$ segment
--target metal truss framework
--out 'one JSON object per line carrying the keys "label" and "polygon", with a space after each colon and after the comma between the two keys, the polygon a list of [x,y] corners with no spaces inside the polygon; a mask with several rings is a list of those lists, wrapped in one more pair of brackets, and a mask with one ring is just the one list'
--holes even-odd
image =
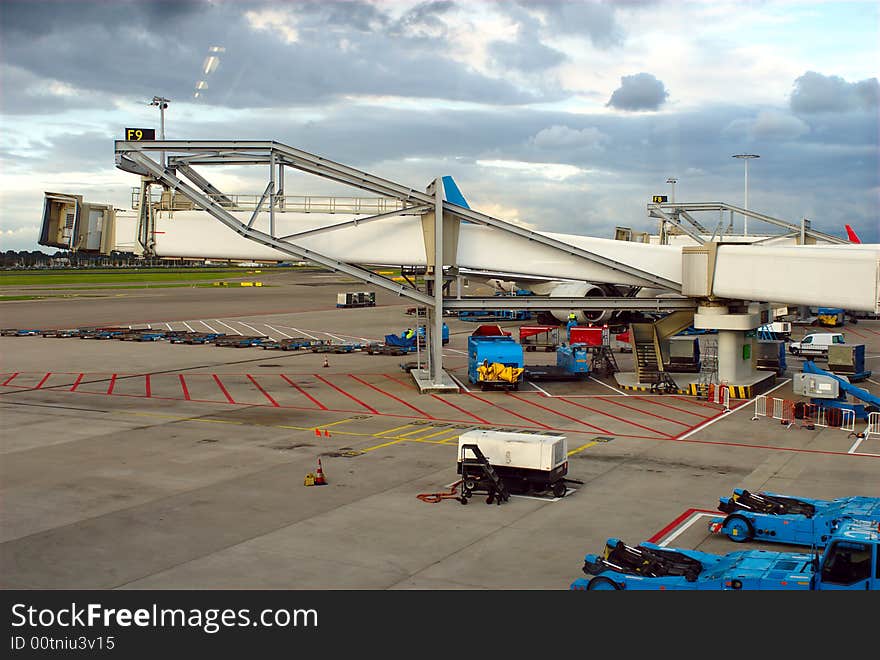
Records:
{"label": "metal truss framework", "polygon": [[[669,223],[701,244],[708,242],[702,237],[710,234],[707,228],[693,217],[690,213],[717,211],[720,217],[719,221],[711,235],[709,241],[713,240],[723,232],[724,221],[723,217],[724,211],[729,212],[731,225],[734,213],[761,221],[788,230],[781,237],[800,237],[802,245],[806,236],[833,244],[847,244],[849,241],[809,228],[809,222],[805,219],[802,224],[795,224],[754,211],[745,209],[722,202],[672,203],[652,203],[647,205],[648,215],[661,220],[664,227],[661,227],[661,243],[665,232],[665,224]],[[688,222],[697,232],[685,225],[682,219]]]}
{"label": "metal truss framework", "polygon": [[[165,141],[137,142],[115,141],[115,158],[118,169],[146,177],[142,195],[145,200],[150,181],[156,181],[174,192],[179,192],[219,221],[249,240],[347,274],[427,306],[431,317],[429,363],[434,384],[438,384],[442,377],[441,329],[443,308],[476,309],[501,305],[506,307],[555,309],[599,307],[621,309],[677,309],[694,306],[689,299],[616,299],[510,298],[444,299],[441,285],[426,293],[399,283],[366,269],[297,245],[295,239],[406,214],[434,214],[434,282],[442,281],[443,266],[455,266],[443,262],[442,220],[444,216],[491,227],[543,245],[634,278],[643,286],[658,287],[679,293],[680,283],[487,215],[444,201],[441,180],[436,179],[426,193],[273,141]],[[275,213],[283,199],[285,166],[403,202],[402,209],[283,236],[276,236]],[[230,213],[231,199],[194,169],[193,165],[269,165],[269,180],[248,222],[244,223]],[[269,216],[269,233],[254,229],[253,224],[265,205]],[[167,168],[149,156],[147,152],[169,153]],[[152,222],[148,204],[142,204],[141,217],[144,224]],[[144,246],[148,246],[149,227],[143,227]]]}

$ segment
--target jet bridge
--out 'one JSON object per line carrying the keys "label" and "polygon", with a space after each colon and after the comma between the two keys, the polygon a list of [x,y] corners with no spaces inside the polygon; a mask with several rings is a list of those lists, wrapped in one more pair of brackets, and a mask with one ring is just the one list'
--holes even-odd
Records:
{"label": "jet bridge", "polygon": [[[606,308],[696,309],[695,325],[711,322],[738,337],[766,320],[748,301],[780,300],[790,304],[844,306],[850,309],[880,312],[880,246],[814,246],[780,247],[710,243],[689,252],[675,245],[653,245],[561,233],[538,232],[467,208],[446,198],[442,177],[433,181],[424,192],[273,141],[116,141],[116,167],[142,176],[137,213],[116,212],[104,221],[104,229],[136,217],[138,250],[161,257],[237,259],[254,261],[302,258],[417,301],[429,309],[429,370],[415,375],[422,390],[454,388],[442,369],[441,334],[443,308],[479,308],[486,299],[443,298],[444,283],[465,269],[622,285],[663,292],[658,298],[603,298],[595,301],[567,298],[543,298],[539,303],[511,298],[511,303],[561,309],[583,307],[591,301]],[[303,204],[292,204],[284,191],[285,168],[313,174],[375,195],[364,207],[343,211],[356,217],[343,221],[327,207],[316,213],[303,213]],[[203,170],[212,165],[248,165],[266,169],[268,180],[262,193],[246,200],[211,183]],[[368,269],[366,265],[424,266],[428,285],[425,291],[385,278]],[[738,342],[728,342],[730,350],[719,348],[719,371],[737,359]],[[168,153],[167,166],[154,157],[154,152]],[[742,370],[737,365],[727,371],[739,379]],[[154,203],[153,187],[160,187],[159,201]],[[706,228],[696,223],[693,232],[699,235]],[[83,207],[81,198],[72,202]]]}

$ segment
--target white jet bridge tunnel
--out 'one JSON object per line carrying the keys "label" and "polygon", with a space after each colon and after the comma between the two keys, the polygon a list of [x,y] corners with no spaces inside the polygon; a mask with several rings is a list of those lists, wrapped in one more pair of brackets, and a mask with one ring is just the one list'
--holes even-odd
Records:
{"label": "white jet bridge tunnel", "polygon": [[[612,296],[600,298],[542,297],[505,297],[503,306],[543,309],[621,309],[662,310],[695,309],[695,325],[728,333],[719,344],[719,376],[733,383],[747,377],[738,354],[745,333],[768,319],[750,301],[833,307],[880,312],[880,245],[773,246],[709,242],[693,247],[654,245],[568,234],[533,231],[448,201],[442,178],[438,178],[423,192],[273,141],[115,141],[116,167],[142,176],[137,223],[138,250],[160,257],[239,259],[253,261],[295,258],[308,260],[411,299],[428,308],[428,370],[414,374],[422,390],[458,389],[443,370],[441,344],[443,310],[497,307],[498,298],[445,297],[443,282],[453,280],[462,269],[612,285],[662,293],[655,298]],[[288,167],[375,194],[371,215],[341,222],[302,214],[287,206],[283,174]],[[247,211],[197,169],[213,165],[249,165],[266,168],[269,177],[263,193]],[[390,280],[364,267],[370,265],[425,266],[427,291]],[[42,238],[61,237],[60,205],[73,196],[47,197]],[[152,186],[159,185],[171,201],[165,207],[149,203]],[[155,152],[170,154],[166,164],[150,156]],[[90,208],[79,198],[75,200],[78,209]],[[104,216],[104,231],[114,223]]]}

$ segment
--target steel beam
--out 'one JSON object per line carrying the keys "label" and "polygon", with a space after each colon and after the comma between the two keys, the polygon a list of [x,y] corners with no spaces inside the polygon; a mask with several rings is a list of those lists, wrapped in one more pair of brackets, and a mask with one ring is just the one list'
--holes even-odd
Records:
{"label": "steel beam", "polygon": [[581,297],[577,298],[532,296],[496,296],[492,297],[477,297],[447,298],[442,302],[445,309],[485,309],[490,310],[503,309],[529,309],[540,310],[563,309],[600,310],[665,311],[693,309],[697,306],[697,302],[689,298],[644,298],[622,297]]}
{"label": "steel beam", "polygon": [[299,246],[282,241],[263,232],[247,227],[220,205],[205,194],[173,175],[147,156],[135,151],[127,156],[139,167],[142,167],[158,180],[181,193],[202,207],[214,217],[241,235],[255,242],[304,259],[309,260],[336,271],[342,272],[400,295],[406,296],[423,304],[434,304],[434,298],[369,271]]}
{"label": "steel beam", "polygon": [[[118,164],[123,154],[141,151],[212,152],[258,150],[265,150],[275,154],[277,161],[294,168],[379,194],[397,198],[411,204],[434,204],[432,196],[402,185],[294,148],[272,141],[171,141],[135,142],[116,140],[115,147]],[[644,285],[656,286],[680,292],[681,284],[627,264],[623,264],[606,257],[481,213],[449,203],[443,202],[444,211],[469,221],[493,227],[600,265],[643,281]]]}
{"label": "steel beam", "polygon": [[378,220],[399,216],[403,214],[419,214],[429,209],[427,206],[418,206],[416,207],[408,207],[380,214],[329,225],[284,236],[279,238],[279,240],[287,240],[309,236],[327,232],[346,227],[355,226]]}

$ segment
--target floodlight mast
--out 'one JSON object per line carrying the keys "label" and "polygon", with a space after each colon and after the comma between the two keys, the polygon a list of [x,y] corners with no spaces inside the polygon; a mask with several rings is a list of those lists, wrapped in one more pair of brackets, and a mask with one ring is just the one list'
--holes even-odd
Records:
{"label": "floodlight mast", "polygon": [[[163,142],[165,139],[165,110],[168,106],[170,99],[159,96],[154,96],[150,104],[150,105],[159,107],[160,111],[160,138]],[[166,165],[165,153],[163,150],[160,154],[161,162],[163,169]]]}
{"label": "floodlight mast", "polygon": [[[744,208],[747,212],[749,208],[748,195],[748,163],[750,159],[760,158],[760,156],[756,154],[739,154],[731,156],[733,157],[744,160],[745,169],[744,180]],[[744,214],[744,236],[748,236],[748,216]]]}

